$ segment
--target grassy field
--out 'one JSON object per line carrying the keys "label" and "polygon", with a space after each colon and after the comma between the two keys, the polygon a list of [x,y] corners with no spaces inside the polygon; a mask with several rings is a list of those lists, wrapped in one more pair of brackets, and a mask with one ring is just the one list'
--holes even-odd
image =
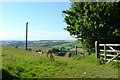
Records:
{"label": "grassy field", "polygon": [[[37,50],[40,50],[45,53],[50,49],[52,48],[48,47],[43,47],[39,46],[39,47],[34,46],[31,46],[27,48],[30,49],[31,47],[33,53],[34,52]],[[20,49],[25,50],[25,47],[19,47]]]}
{"label": "grassy field", "polygon": [[34,52],[25,51],[25,50],[21,48],[7,47],[3,47],[2,50],[2,62],[3,78],[12,78],[9,76],[13,76],[23,78],[117,78],[118,76],[118,70],[117,68],[113,68],[110,64],[104,64],[100,65],[95,59],[94,55],[89,56],[85,57],[85,60],[82,56],[80,59],[80,57],[73,59],[74,58],[60,57],[54,56],[55,61],[52,61],[44,55],[40,55]]}

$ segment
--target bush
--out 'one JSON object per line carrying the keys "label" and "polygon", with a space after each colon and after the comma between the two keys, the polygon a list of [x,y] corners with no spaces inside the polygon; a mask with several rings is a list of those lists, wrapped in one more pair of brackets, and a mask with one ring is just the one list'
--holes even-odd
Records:
{"label": "bush", "polygon": [[10,79],[8,80],[17,79],[19,78],[15,76],[5,69],[1,68],[3,69],[1,70],[0,71],[2,71],[2,78],[3,80],[7,80]]}
{"label": "bush", "polygon": [[59,49],[55,48],[52,48],[51,51],[52,52],[56,55],[59,56],[65,56],[66,52],[66,50],[63,46],[61,49],[57,48]]}
{"label": "bush", "polygon": [[85,56],[81,54],[77,55],[76,55],[74,59],[76,60],[80,60],[85,59]]}
{"label": "bush", "polygon": [[18,48],[18,46],[15,46],[15,48]]}
{"label": "bush", "polygon": [[31,47],[30,49],[29,47],[28,51],[32,51]]}
{"label": "bush", "polygon": [[39,52],[37,49],[35,52]]}
{"label": "bush", "polygon": [[111,62],[110,65],[114,68],[120,68],[120,62]]}
{"label": "bush", "polygon": [[66,52],[62,52],[64,51],[60,52],[56,55],[59,56],[65,56]]}
{"label": "bush", "polygon": [[74,57],[76,55],[75,52],[76,51],[68,51],[68,57]]}
{"label": "bush", "polygon": [[99,58],[97,62],[98,62],[99,65],[105,64],[104,60],[102,59],[104,58]]}

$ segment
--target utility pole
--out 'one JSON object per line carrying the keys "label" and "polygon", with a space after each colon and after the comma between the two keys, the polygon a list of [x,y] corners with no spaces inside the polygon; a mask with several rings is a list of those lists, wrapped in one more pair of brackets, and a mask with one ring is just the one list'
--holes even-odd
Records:
{"label": "utility pole", "polygon": [[26,49],[27,51],[27,46],[28,34],[28,21],[26,24]]}

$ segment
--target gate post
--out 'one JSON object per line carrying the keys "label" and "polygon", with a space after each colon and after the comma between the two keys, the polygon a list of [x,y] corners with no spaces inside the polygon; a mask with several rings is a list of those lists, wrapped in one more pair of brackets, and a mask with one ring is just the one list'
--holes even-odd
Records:
{"label": "gate post", "polygon": [[106,44],[104,44],[104,61],[106,64]]}
{"label": "gate post", "polygon": [[95,54],[96,58],[99,58],[99,53],[98,55],[99,49],[99,45],[98,41],[95,41],[95,50],[96,56]]}

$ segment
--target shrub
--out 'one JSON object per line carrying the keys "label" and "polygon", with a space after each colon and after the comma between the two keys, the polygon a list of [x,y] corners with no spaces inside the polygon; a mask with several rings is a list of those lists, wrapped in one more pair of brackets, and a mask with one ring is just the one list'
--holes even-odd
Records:
{"label": "shrub", "polygon": [[32,51],[31,47],[30,49],[29,47],[28,51]]}
{"label": "shrub", "polygon": [[76,51],[68,51],[68,57],[74,57],[76,55],[75,52]]}
{"label": "shrub", "polygon": [[105,63],[103,59],[104,58],[99,58],[97,61],[99,65],[105,64]]}
{"label": "shrub", "polygon": [[110,65],[114,68],[120,68],[120,62],[111,62]]}
{"label": "shrub", "polygon": [[15,48],[18,48],[18,46],[15,46]]}
{"label": "shrub", "polygon": [[81,60],[85,58],[85,56],[81,54],[77,55],[76,55],[74,59],[77,60]]}

